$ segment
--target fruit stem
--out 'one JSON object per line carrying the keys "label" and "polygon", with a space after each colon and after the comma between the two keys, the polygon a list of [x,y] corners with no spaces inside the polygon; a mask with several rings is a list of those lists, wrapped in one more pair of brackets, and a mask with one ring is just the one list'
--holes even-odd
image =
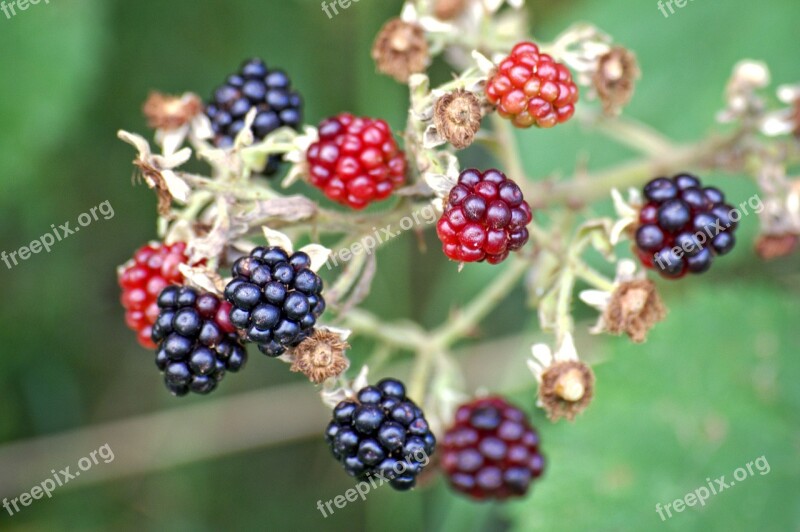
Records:
{"label": "fruit stem", "polygon": [[468,333],[496,306],[508,295],[531,265],[521,257],[512,261],[510,265],[494,279],[492,283],[488,286],[465,307],[461,310],[453,320],[433,331],[433,337],[429,342],[440,350],[444,350],[451,346],[454,342]]}
{"label": "fruit stem", "polygon": [[512,179],[518,182],[527,180],[526,172],[522,163],[516,139],[510,122],[496,114],[491,114],[491,119],[497,138],[494,144],[496,155],[503,165]]}
{"label": "fruit stem", "polygon": [[583,261],[576,265],[575,272],[578,278],[586,282],[597,289],[609,292],[613,291],[615,287],[613,282],[597,271],[589,266]]}

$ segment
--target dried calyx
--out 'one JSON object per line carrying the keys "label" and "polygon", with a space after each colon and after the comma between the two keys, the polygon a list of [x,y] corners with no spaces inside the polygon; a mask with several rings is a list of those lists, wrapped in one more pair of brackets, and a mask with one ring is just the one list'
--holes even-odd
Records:
{"label": "dried calyx", "polygon": [[635,342],[639,343],[645,341],[648,332],[654,325],[665,317],[667,311],[654,283],[646,279],[637,279],[620,283],[612,294],[603,316],[606,328],[610,333],[619,335],[625,333]]}
{"label": "dried calyx", "polygon": [[377,36],[372,49],[372,56],[375,61],[379,71],[390,76],[403,83],[407,83],[412,74],[424,72],[429,62],[429,52],[424,30],[421,26],[395,18],[386,23]]}
{"label": "dried calyx", "polygon": [[462,13],[466,6],[467,0],[436,0],[434,3],[434,15],[441,20],[449,20],[453,19]]}
{"label": "dried calyx", "polygon": [[618,114],[621,110],[630,100],[634,92],[636,80],[640,77],[640,70],[635,55],[624,47],[614,47],[598,59],[597,69],[592,78],[592,83],[603,105],[605,112],[612,115]]}
{"label": "dried calyx", "polygon": [[434,108],[434,124],[439,133],[457,149],[462,149],[472,144],[476,134],[480,128],[480,124],[482,115],[480,101],[472,92],[461,89],[442,95],[436,102]]}
{"label": "dried calyx", "polygon": [[593,396],[595,379],[594,374],[590,367],[582,362],[575,360],[556,362],[542,372],[539,394],[539,399],[550,419],[554,421],[562,417],[571,421],[590,404]]}
{"label": "dried calyx", "polygon": [[304,373],[312,383],[319,384],[330,378],[340,376],[349,366],[349,362],[344,353],[349,346],[338,334],[324,329],[316,329],[314,333],[295,348],[292,354],[293,359],[290,371]]}
{"label": "dried calyx", "polygon": [[171,130],[179,128],[187,124],[197,115],[202,112],[203,108],[201,100],[197,95],[189,93],[181,97],[168,95],[153,90],[143,105],[142,111],[147,119],[148,127],[156,129]]}

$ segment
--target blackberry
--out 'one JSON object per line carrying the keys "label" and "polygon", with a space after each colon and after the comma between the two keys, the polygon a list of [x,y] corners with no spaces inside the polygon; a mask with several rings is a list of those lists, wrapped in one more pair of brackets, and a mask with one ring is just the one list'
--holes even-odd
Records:
{"label": "blackberry", "polygon": [[362,209],[372,202],[387,199],[394,190],[406,181],[406,161],[403,151],[399,149],[388,125],[384,120],[358,117],[346,113],[324,120],[319,127],[319,141],[311,145],[306,153],[311,183],[323,191],[329,199],[355,209]]}
{"label": "blackberry", "polygon": [[[258,110],[252,128],[254,137],[260,141],[270,133],[285,125],[298,131],[302,123],[302,97],[291,89],[291,81],[287,74],[281,70],[270,70],[261,59],[255,58],[245,62],[237,73],[230,75],[224,84],[217,88],[205,111],[210,120],[214,136],[214,143],[217,147],[226,148],[233,145],[235,137],[243,127],[246,114],[254,107]],[[282,159],[281,155],[276,154],[269,157],[266,167],[263,171],[264,175],[275,174]]]}
{"label": "blackberry", "polygon": [[230,320],[234,327],[243,332],[249,340],[255,342],[261,352],[272,357],[282,355],[288,347],[295,347],[313,332],[316,321],[326,308],[322,293],[323,283],[320,277],[310,269],[310,257],[301,250],[290,255],[280,247],[256,247],[249,256],[238,259],[233,266],[233,280],[225,287],[225,298],[231,303]]}
{"label": "blackberry", "polygon": [[150,243],[137,250],[132,259],[119,268],[118,281],[122,290],[121,302],[125,310],[126,325],[137,333],[137,339],[142,346],[148,349],[155,349],[157,345],[151,340],[152,327],[158,317],[159,311],[156,301],[159,294],[164,288],[172,284],[179,284],[183,282],[183,277],[178,268],[179,264],[189,262],[185,255],[186,243],[178,242],[171,245],[160,243]]}
{"label": "blackberry", "polygon": [[500,63],[496,71],[488,80],[485,91],[489,102],[497,106],[498,115],[511,120],[516,127],[525,128],[536,126],[542,128],[549,128],[566,121],[573,116],[579,96],[578,89],[568,68],[547,54],[541,53],[537,45],[530,42],[524,42],[516,45],[509,56]]}
{"label": "blackberry", "polygon": [[247,354],[227,317],[230,305],[212,294],[199,292],[188,286],[169,286],[160,293],[157,303],[160,312],[152,330],[152,340],[157,344],[156,365],[163,373],[166,386],[174,396],[183,396],[191,392],[206,394],[214,390],[227,371],[236,372],[246,363]]}
{"label": "blackberry", "polygon": [[533,480],[543,473],[544,461],[539,451],[539,439],[535,430],[530,426],[524,413],[501,397],[490,397],[475,400],[458,408],[453,426],[447,430],[442,443],[441,466],[453,488],[475,499],[504,499],[525,494]]}
{"label": "blackberry", "polygon": [[407,490],[415,485],[417,476],[428,463],[435,449],[436,441],[420,408],[406,396],[405,386],[400,381],[393,379],[383,379],[375,386],[367,386],[358,391],[357,400],[344,400],[334,408],[333,417],[325,432],[325,438],[335,458],[342,463],[347,473],[362,480],[371,475],[378,475],[387,479],[392,487],[399,490]]}
{"label": "blackberry", "polygon": [[529,236],[526,226],[533,220],[530,207],[523,197],[521,189],[501,172],[493,169],[482,173],[474,168],[461,172],[457,185],[451,190],[442,216],[437,224],[437,233],[443,244],[443,251],[451,260],[465,262],[487,261],[492,264],[501,263],[511,251],[519,250],[528,240]]}
{"label": "blackberry", "polygon": [[644,266],[656,270],[665,278],[679,278],[688,273],[703,273],[709,269],[716,256],[728,253],[735,245],[734,232],[738,225],[732,218],[734,208],[725,203],[725,195],[715,187],[704,187],[696,176],[689,174],[679,174],[672,178],[660,177],[652,180],[645,185],[643,192],[647,202],[639,213],[639,225],[635,233],[636,252]]}

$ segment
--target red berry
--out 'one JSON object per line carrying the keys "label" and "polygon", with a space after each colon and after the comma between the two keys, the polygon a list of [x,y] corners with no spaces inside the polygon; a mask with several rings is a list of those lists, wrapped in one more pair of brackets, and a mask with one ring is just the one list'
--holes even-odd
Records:
{"label": "red berry", "polygon": [[441,464],[443,470],[453,488],[475,499],[504,499],[525,494],[533,480],[542,474],[544,462],[539,450],[539,437],[529,424],[524,413],[501,397],[490,397],[475,400],[458,408],[453,426],[448,429],[441,444],[442,453]]}
{"label": "red berry", "polygon": [[172,284],[180,284],[184,281],[177,265],[188,262],[185,254],[186,244],[181,241],[171,245],[152,243],[144,246],[135,252],[133,258],[120,269],[118,277],[119,284],[122,289],[121,302],[126,311],[125,319],[128,327],[137,332],[137,337],[141,346],[154,350],[156,346],[150,338],[151,328],[158,316],[159,311],[156,300],[163,289]]}
{"label": "red berry", "polygon": [[378,119],[359,118],[349,114],[342,114],[324,121],[319,126],[320,140],[308,148],[307,155],[311,183],[322,190],[329,199],[356,209],[362,209],[372,202],[385,199],[398,187],[405,182],[406,164],[404,154],[398,147],[386,122]]}
{"label": "red berry", "polygon": [[458,183],[450,192],[444,212],[437,225],[437,233],[443,244],[443,251],[451,260],[465,262],[487,261],[492,264],[500,263],[507,257],[509,252],[521,248],[527,241],[529,236],[526,227],[532,220],[531,207],[524,201],[521,189],[501,172],[491,169],[483,173],[474,169],[468,169],[461,173]]}
{"label": "red berry", "polygon": [[516,127],[525,128],[533,126],[548,128],[567,121],[574,113],[579,96],[578,90],[567,67],[560,63],[555,62],[551,56],[541,53],[535,43],[524,42],[516,45],[509,56],[500,63],[496,71],[490,78],[486,86],[486,94],[489,101],[496,106],[499,114],[505,118],[510,118]]}

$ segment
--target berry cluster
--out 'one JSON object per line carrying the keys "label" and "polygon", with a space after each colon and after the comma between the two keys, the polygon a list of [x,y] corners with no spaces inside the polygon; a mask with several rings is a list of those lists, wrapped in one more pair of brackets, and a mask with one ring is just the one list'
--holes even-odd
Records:
{"label": "berry cluster", "polygon": [[533,480],[542,474],[544,462],[538,448],[539,436],[529,424],[524,413],[500,397],[480,398],[459,407],[455,415],[454,425],[446,432],[442,445],[441,465],[453,488],[476,499],[494,498],[499,499],[524,495]]}
{"label": "berry cluster", "polygon": [[249,256],[238,259],[233,266],[233,280],[225,287],[224,296],[233,306],[230,312],[230,323],[246,334],[248,340],[255,342],[264,354],[275,357],[284,353],[287,347],[296,346],[311,334],[318,318],[325,309],[325,302],[321,294],[323,286],[321,278],[310,269],[311,259],[306,253],[299,251],[291,255],[279,247],[256,247]]}
{"label": "berry cluster", "polygon": [[551,56],[541,53],[535,43],[524,42],[516,45],[509,56],[500,63],[496,71],[487,82],[486,93],[488,100],[497,107],[498,113],[505,118],[510,118],[516,127],[526,128],[534,125],[541,128],[548,128],[567,121],[574,113],[579,94],[570,72],[566,66],[554,61]]}
{"label": "berry cluster", "polygon": [[394,189],[405,182],[406,164],[404,154],[398,147],[387,123],[383,120],[354,117],[348,113],[324,120],[319,127],[320,140],[309,147],[307,155],[311,183],[322,190],[328,198],[355,209],[361,209],[374,201],[386,199]]}
{"label": "berry cluster", "polygon": [[443,244],[443,251],[451,260],[465,262],[487,261],[492,264],[501,263],[511,251],[518,250],[528,241],[529,235],[526,227],[532,220],[531,210],[519,187],[498,170],[488,170],[483,173],[474,169],[467,169],[460,174],[457,185],[451,190],[444,212],[437,225],[437,233]]}
{"label": "berry cluster", "polygon": [[341,402],[335,407],[332,420],[326,429],[325,438],[335,458],[340,461],[350,475],[362,479],[371,474],[377,474],[388,479],[391,486],[399,490],[407,490],[415,485],[417,476],[429,461],[435,447],[436,441],[420,408],[407,397],[404,385],[398,380],[384,379],[375,386],[364,387],[358,392],[357,401],[347,400]]}
{"label": "berry cluster", "polygon": [[695,175],[681,174],[669,179],[661,176],[649,182],[644,188],[644,196],[648,202],[641,209],[639,218],[640,224],[635,234],[636,252],[644,266],[658,270],[663,277],[678,278],[688,273],[701,273],[709,270],[715,255],[727,254],[735,245],[734,232],[738,223],[730,218],[733,208],[725,203],[725,197],[721,191],[712,187],[703,187]]}
{"label": "berry cluster", "polygon": [[157,343],[156,365],[163,372],[166,386],[175,396],[183,396],[190,392],[206,394],[214,390],[227,371],[236,372],[245,364],[247,356],[245,349],[238,340],[234,329],[228,320],[229,305],[211,294],[201,293],[188,286],[169,286],[160,293],[157,303],[160,312],[152,331],[152,340]]}
{"label": "berry cluster", "polygon": [[[284,125],[298,130],[302,122],[302,100],[299,94],[291,90],[291,82],[287,74],[280,70],[269,70],[261,59],[256,58],[245,62],[237,73],[229,76],[224,84],[215,90],[212,100],[206,107],[206,113],[210,120],[214,134],[214,144],[219,147],[227,148],[233,145],[235,137],[244,126],[245,117],[252,108],[256,108],[257,112],[252,127],[255,138],[260,140]],[[271,155],[263,174],[268,175],[275,172],[281,160],[281,155]]]}
{"label": "berry cluster", "polygon": [[122,291],[121,302],[126,311],[125,318],[128,327],[136,332],[139,343],[148,350],[156,347],[151,338],[152,326],[158,317],[159,311],[156,301],[161,291],[170,284],[179,284],[183,282],[183,278],[178,268],[179,264],[188,262],[185,254],[186,244],[181,242],[170,245],[155,243],[146,245],[136,251],[132,259],[120,268],[118,275],[118,281]]}

